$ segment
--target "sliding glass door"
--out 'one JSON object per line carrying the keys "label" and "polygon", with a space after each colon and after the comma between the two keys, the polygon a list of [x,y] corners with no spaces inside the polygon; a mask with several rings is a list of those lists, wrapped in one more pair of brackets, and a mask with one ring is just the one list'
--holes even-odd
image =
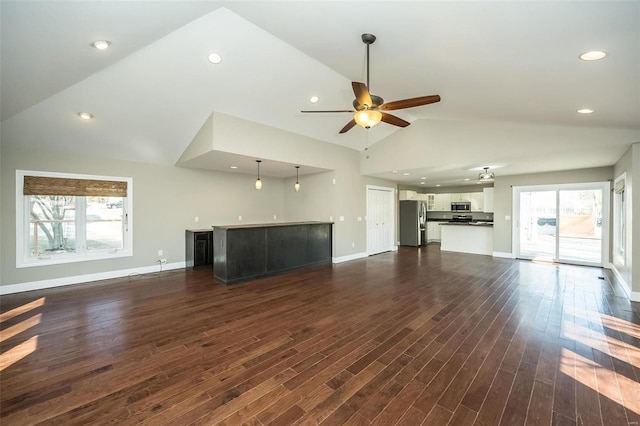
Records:
{"label": "sliding glass door", "polygon": [[599,183],[537,186],[533,187],[514,187],[514,245],[516,257],[526,259],[552,261],[567,263],[602,266],[606,262],[608,250],[607,213],[609,209],[609,182]]}

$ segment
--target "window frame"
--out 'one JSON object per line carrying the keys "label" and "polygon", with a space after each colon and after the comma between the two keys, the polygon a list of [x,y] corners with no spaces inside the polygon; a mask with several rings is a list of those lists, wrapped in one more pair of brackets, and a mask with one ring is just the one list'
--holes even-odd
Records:
{"label": "window frame", "polygon": [[613,223],[613,253],[617,260],[621,265],[625,265],[626,261],[626,231],[627,227],[626,204],[626,171],[614,180],[614,187],[615,189],[619,181],[623,181],[623,188],[621,192],[613,191],[613,214],[614,218]]}
{"label": "window frame", "polygon": [[[16,170],[16,268],[22,268],[108,259],[127,257],[133,256],[133,179],[129,177],[122,177],[66,173],[23,170]],[[76,252],[56,256],[44,257],[29,257],[29,238],[30,226],[29,195],[23,194],[25,176],[36,176],[56,178],[97,180],[127,182],[127,196],[123,198],[123,248],[110,250],[90,251],[76,247]],[[79,218],[76,214],[76,230],[81,230],[75,236],[82,235],[82,245],[86,246],[86,213]],[[86,209],[86,196],[76,196],[76,199],[82,197],[81,205]]]}

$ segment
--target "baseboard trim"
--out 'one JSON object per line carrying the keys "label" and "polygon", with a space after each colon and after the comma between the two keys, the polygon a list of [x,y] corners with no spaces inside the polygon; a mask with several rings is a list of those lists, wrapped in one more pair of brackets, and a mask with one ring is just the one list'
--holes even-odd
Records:
{"label": "baseboard trim", "polygon": [[[622,287],[625,292],[629,298],[630,300],[635,301],[640,301],[640,293],[631,291],[631,286],[627,283],[614,264],[611,264],[611,270],[615,276],[618,281],[622,284]],[[636,299],[634,300],[634,293],[636,293]]]}
{"label": "baseboard trim", "polygon": [[501,252],[493,252],[492,255],[493,257],[504,258],[515,259],[515,255],[513,253]]}
{"label": "baseboard trim", "polygon": [[[160,269],[158,265],[103,272],[98,273],[64,277],[46,280],[27,282],[0,286],[0,295],[4,295],[29,291],[45,289],[83,283],[123,277],[140,274],[157,273]],[[162,271],[185,268],[187,263],[183,261],[164,265]]]}
{"label": "baseboard trim", "polygon": [[365,252],[360,252],[362,253],[358,253],[350,255],[337,257],[333,257],[332,259],[332,263],[340,263],[358,259],[360,259],[368,257],[368,254]]}

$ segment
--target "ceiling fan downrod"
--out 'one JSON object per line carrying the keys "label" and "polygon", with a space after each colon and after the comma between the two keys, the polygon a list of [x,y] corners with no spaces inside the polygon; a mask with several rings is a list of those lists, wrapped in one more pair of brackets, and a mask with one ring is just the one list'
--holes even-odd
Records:
{"label": "ceiling fan downrod", "polygon": [[366,84],[370,91],[369,72],[370,67],[369,64],[369,49],[370,45],[374,43],[376,39],[376,36],[372,34],[365,33],[361,35],[362,40],[366,45]]}

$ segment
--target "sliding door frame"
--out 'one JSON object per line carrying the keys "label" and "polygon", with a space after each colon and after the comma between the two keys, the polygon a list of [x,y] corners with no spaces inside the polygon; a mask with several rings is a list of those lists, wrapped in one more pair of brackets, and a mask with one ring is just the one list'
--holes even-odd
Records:
{"label": "sliding door frame", "polygon": [[[512,250],[516,258],[531,260],[532,259],[520,256],[520,195],[523,192],[542,191],[555,191],[556,199],[556,246],[554,262],[561,263],[568,263],[577,265],[596,266],[610,268],[610,227],[611,183],[607,181],[605,182],[597,182],[522,186],[512,186]],[[568,191],[582,190],[602,190],[602,210],[601,261],[599,264],[588,262],[566,261],[559,258],[559,239],[560,191]]]}

